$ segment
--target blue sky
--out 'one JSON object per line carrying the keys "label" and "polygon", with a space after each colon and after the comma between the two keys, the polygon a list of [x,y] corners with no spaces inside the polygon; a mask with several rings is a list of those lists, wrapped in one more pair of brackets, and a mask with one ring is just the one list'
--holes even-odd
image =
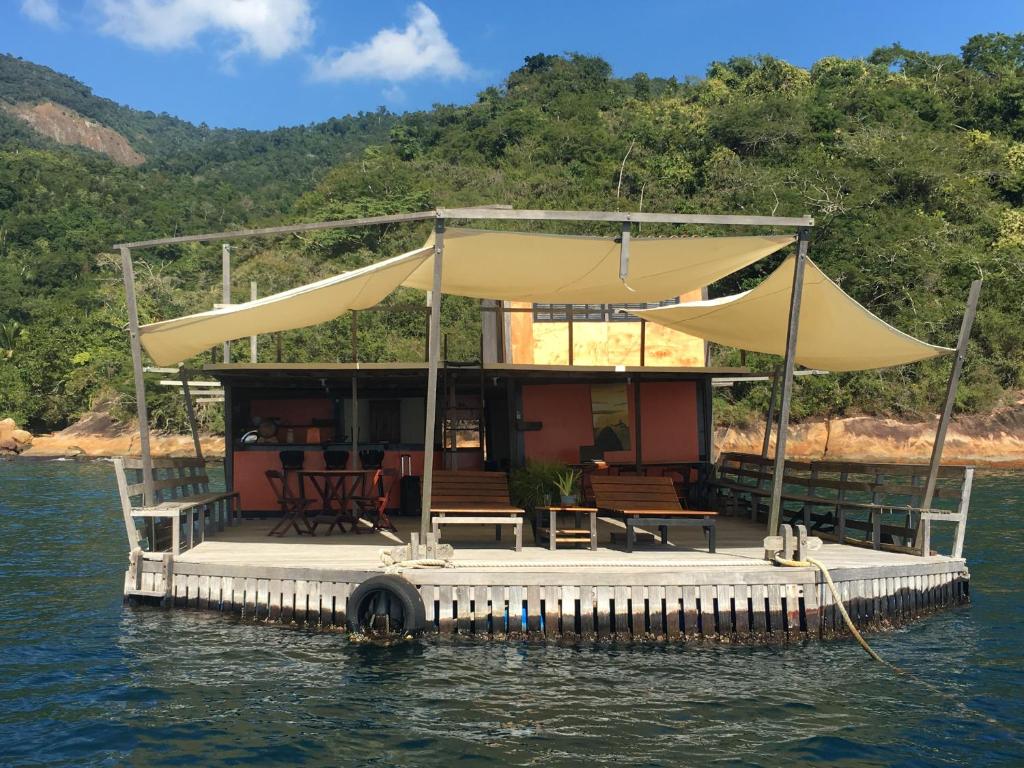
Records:
{"label": "blue sky", "polygon": [[313,122],[384,105],[398,112],[426,108],[435,103],[468,103],[487,85],[497,84],[529,54],[576,51],[605,58],[622,77],[641,71],[660,76],[702,75],[711,60],[764,52],[806,67],[823,55],[864,56],[875,48],[897,41],[910,48],[953,53],[974,33],[1024,31],[1024,0],[844,0],[678,2],[522,1],[501,4],[467,0],[377,0],[371,3],[346,0],[0,0],[0,49],[78,77],[101,95],[140,109],[163,111],[212,126],[264,128]]}

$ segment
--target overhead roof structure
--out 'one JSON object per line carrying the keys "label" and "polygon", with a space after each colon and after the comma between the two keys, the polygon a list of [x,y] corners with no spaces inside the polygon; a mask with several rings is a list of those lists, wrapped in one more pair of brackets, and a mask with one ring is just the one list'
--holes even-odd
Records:
{"label": "overhead roof structure", "polygon": [[[792,235],[634,239],[629,243],[628,274],[624,280],[619,275],[622,244],[611,238],[553,235],[449,228],[444,237],[442,293],[507,301],[608,304],[658,301],[673,298],[709,284],[794,242]],[[380,302],[400,285],[427,290],[432,289],[434,235],[422,248],[348,273],[249,302],[141,326],[140,341],[157,366],[179,362],[221,342],[239,338],[305,327],[330,320],[352,309],[366,309]]]}
{"label": "overhead roof structure", "polygon": [[[799,365],[831,371],[847,371],[882,368],[914,362],[950,353],[953,349],[929,344],[901,332],[873,314],[849,296],[808,258],[805,265],[795,360]],[[751,351],[782,355],[786,351],[788,315],[793,285],[794,256],[790,256],[758,286],[747,292],[715,299],[631,312],[649,321],[710,341]]]}

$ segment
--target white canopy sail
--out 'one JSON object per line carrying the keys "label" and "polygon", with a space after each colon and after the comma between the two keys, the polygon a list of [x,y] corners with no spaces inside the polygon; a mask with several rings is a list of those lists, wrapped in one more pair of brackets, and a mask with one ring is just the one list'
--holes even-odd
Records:
{"label": "white canopy sail", "polygon": [[[621,245],[609,237],[574,236],[450,228],[444,234],[442,292],[446,294],[507,301],[551,303],[620,303],[653,302],[671,298],[706,286],[794,242],[793,235],[719,237],[655,238],[630,238],[628,276],[624,282],[619,276]],[[433,259],[428,259],[403,284],[409,287],[431,290]]]}
{"label": "white canopy sail", "polygon": [[140,327],[140,342],[156,365],[169,365],[186,359],[221,342],[242,337],[310,326],[333,319],[351,309],[366,309],[379,303],[432,254],[432,247],[425,247],[375,264],[253,301],[146,325]]}
{"label": "white canopy sail", "polygon": [[[953,352],[950,348],[928,344],[898,330],[871,313],[849,296],[808,259],[805,266],[795,362],[803,366],[831,371],[849,371],[881,368],[914,362]],[[632,314],[679,331],[717,343],[751,351],[784,355],[795,259],[792,255],[759,285],[750,291],[707,301],[691,302],[649,310],[631,310]]]}
{"label": "white canopy sail", "polygon": [[[445,232],[442,293],[511,301],[597,304],[660,301],[700,288],[794,242],[794,236],[708,237],[631,240],[627,280],[619,279],[620,244],[611,238],[586,237],[454,229]],[[400,285],[428,290],[432,287],[433,235],[422,248],[385,261],[258,300],[141,326],[140,343],[158,366],[182,361],[225,340],[310,326],[333,319],[351,309],[364,309],[376,305]]]}

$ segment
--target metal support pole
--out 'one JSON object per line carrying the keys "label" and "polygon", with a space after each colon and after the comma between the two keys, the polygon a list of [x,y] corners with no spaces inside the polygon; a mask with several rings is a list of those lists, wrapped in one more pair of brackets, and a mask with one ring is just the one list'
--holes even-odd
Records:
{"label": "metal support pole", "polygon": [[[250,337],[250,361],[254,364],[258,362],[258,337],[254,335]],[[254,302],[258,297],[257,281],[250,281],[250,300]]]}
{"label": "metal support pole", "polygon": [[352,468],[360,468],[361,464],[359,457],[359,420],[357,375],[354,371],[351,381],[351,442],[352,464]]}
{"label": "metal support pole", "polygon": [[[951,418],[972,327],[975,317],[982,284],[982,280],[974,280],[971,285],[959,336],[950,378],[948,382],[945,404],[939,420],[929,466],[929,471],[921,504],[922,509],[930,509],[933,499],[947,430]],[[928,526],[930,521],[924,520],[918,527],[915,543],[920,548],[926,538],[924,529]]]}
{"label": "metal support pole", "polygon": [[780,371],[777,366],[773,373],[770,397],[766,418],[766,425],[761,454],[763,458],[767,458],[770,445],[770,441],[775,415],[775,405],[780,375]]}
{"label": "metal support pole", "polygon": [[[226,243],[222,245],[222,304],[227,305],[231,304],[231,282],[230,245]],[[223,363],[231,363],[231,346],[230,341],[223,342]]]}
{"label": "metal support pole", "polygon": [[358,315],[356,310],[350,310],[350,325],[351,347],[351,362],[355,363],[358,362]]}
{"label": "metal support pole", "polygon": [[808,228],[800,228],[798,232],[797,250],[794,261],[793,278],[787,333],[787,340],[782,375],[782,383],[777,432],[777,440],[772,479],[772,493],[768,524],[768,535],[775,535],[778,531],[780,522],[785,461],[785,453],[798,337],[800,309],[802,294],[804,269],[808,251],[809,232]]}
{"label": "metal support pole", "polygon": [[421,521],[420,532],[421,540],[425,541],[430,528],[435,427],[437,396],[438,363],[440,352],[440,322],[445,220],[439,217],[435,223],[435,235],[434,258],[428,340],[428,372],[424,437],[424,465],[421,504]]}
{"label": "metal support pole", "polygon": [[144,502],[146,506],[152,506],[155,502],[154,481],[144,377],[134,274],[130,248],[121,245],[120,250],[128,316],[130,346],[133,366],[135,392],[139,430],[141,456],[143,468]]}
{"label": "metal support pole", "polygon": [[192,435],[196,457],[201,460],[203,459],[198,426],[188,380],[189,376],[189,372],[186,368],[182,367],[179,372],[180,378],[182,385],[186,413]]}

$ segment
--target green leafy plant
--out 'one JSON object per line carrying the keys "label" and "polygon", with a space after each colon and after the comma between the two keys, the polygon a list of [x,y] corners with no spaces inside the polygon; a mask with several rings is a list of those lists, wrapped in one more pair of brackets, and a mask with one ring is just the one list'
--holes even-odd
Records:
{"label": "green leafy plant", "polygon": [[555,484],[562,498],[575,496],[581,475],[581,471],[571,468],[567,468],[566,470],[557,474],[555,480]]}
{"label": "green leafy plant", "polygon": [[528,460],[525,466],[513,470],[510,474],[510,493],[513,503],[527,510],[531,510],[549,503],[559,492],[557,481],[560,474],[566,470],[566,465],[555,462]]}

